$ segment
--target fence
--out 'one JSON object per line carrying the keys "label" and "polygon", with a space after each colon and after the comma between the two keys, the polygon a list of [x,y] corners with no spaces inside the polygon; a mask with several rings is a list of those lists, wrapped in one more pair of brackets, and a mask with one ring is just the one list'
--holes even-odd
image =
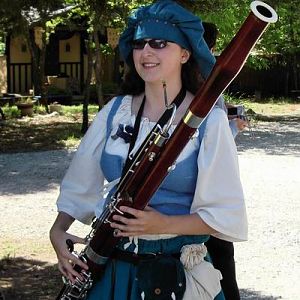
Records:
{"label": "fence", "polygon": [[29,89],[33,88],[32,87],[32,68],[31,63],[10,63],[9,68],[8,89],[9,92],[18,93],[22,94],[23,93],[28,93]]}

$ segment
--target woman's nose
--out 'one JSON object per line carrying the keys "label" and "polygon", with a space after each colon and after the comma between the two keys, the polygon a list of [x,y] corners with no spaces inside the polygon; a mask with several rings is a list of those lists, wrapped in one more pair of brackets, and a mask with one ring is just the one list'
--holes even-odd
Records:
{"label": "woman's nose", "polygon": [[145,53],[148,53],[153,52],[153,48],[150,46],[148,42],[147,42],[142,50],[144,54]]}

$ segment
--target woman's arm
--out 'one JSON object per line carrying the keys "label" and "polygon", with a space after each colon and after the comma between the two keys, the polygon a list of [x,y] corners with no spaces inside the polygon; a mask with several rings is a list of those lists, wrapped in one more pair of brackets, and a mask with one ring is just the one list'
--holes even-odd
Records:
{"label": "woman's arm", "polygon": [[58,266],[63,275],[67,277],[72,281],[77,277],[81,278],[79,273],[74,270],[73,265],[76,264],[86,269],[87,267],[84,263],[71,253],[66,242],[68,239],[75,243],[85,244],[84,239],[77,237],[66,232],[76,219],[86,224],[90,223],[93,216],[97,201],[99,201],[100,191],[104,178],[102,171],[99,164],[100,156],[104,145],[106,133],[106,120],[111,104],[109,104],[99,112],[83,138],[63,180],[60,187],[60,193],[57,201],[58,215],[50,231],[50,239],[58,259]]}
{"label": "woman's arm", "polygon": [[200,218],[198,214],[169,216],[161,213],[147,206],[144,211],[137,210],[126,206],[121,206],[120,210],[133,216],[134,217],[130,219],[120,215],[115,215],[114,218],[115,222],[111,224],[112,227],[120,230],[117,236],[135,236],[149,234],[166,234],[189,235],[211,234],[217,232],[210,227]]}
{"label": "woman's arm", "polygon": [[69,239],[75,244],[77,243],[81,244],[85,244],[85,239],[72,235],[66,232],[74,221],[73,217],[63,212],[60,212],[57,217],[50,231],[50,239],[53,247],[56,253],[58,260],[58,266],[63,275],[67,277],[74,282],[75,277],[81,278],[80,274],[73,269],[73,264],[76,264],[80,266],[85,269],[87,269],[87,265],[85,264],[69,251],[66,241]]}

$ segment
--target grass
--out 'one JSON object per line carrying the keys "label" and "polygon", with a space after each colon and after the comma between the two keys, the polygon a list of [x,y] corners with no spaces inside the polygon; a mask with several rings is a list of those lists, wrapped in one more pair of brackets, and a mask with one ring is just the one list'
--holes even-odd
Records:
{"label": "grass", "polygon": [[21,256],[34,258],[35,257],[39,257],[52,262],[55,257],[55,253],[50,243],[50,240],[46,239],[40,239],[38,240],[32,237],[20,240],[19,242],[16,238],[10,238],[0,239],[1,243],[0,248],[0,260],[9,259],[7,258],[13,259]]}
{"label": "grass", "polygon": [[[20,117],[18,109],[14,106],[10,107],[6,105],[3,110],[6,117],[5,121],[0,123],[1,128],[0,135],[1,142],[0,147],[0,153],[22,152],[33,151],[50,150],[76,147],[82,137],[81,129],[82,119],[82,106],[62,106],[62,110],[60,113],[52,114],[47,114],[44,107],[36,105],[33,117]],[[93,119],[98,110],[98,106],[94,105],[89,105],[89,120]]]}
{"label": "grass", "polygon": [[[76,114],[81,114],[82,112],[82,106],[80,105],[73,105],[71,106],[62,106],[62,114],[68,116]],[[89,105],[89,114],[95,115],[98,111],[98,105]]]}
{"label": "grass", "polygon": [[225,99],[227,103],[234,104],[241,104],[245,106],[246,110],[250,110],[255,112],[256,114],[269,115],[277,115],[296,114],[294,113],[300,114],[300,102],[290,98],[267,98],[259,100],[245,97],[242,96],[237,98],[230,95],[225,95]]}
{"label": "grass", "polygon": [[[62,105],[62,112],[59,113],[60,115],[69,116],[77,115],[82,113],[82,105],[74,105],[68,106]],[[2,108],[5,115],[8,119],[21,117],[20,116],[20,112],[17,107],[18,106],[10,106],[6,105]],[[34,108],[34,113],[37,114],[45,115],[46,113],[45,107],[43,106],[36,105]],[[98,106],[96,105],[89,105],[89,114],[94,115],[98,112]]]}

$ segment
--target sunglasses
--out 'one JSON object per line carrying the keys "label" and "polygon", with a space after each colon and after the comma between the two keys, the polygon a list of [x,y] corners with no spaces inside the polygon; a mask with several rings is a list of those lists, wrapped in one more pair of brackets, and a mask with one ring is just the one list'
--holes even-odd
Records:
{"label": "sunglasses", "polygon": [[137,49],[140,50],[144,49],[145,45],[148,44],[151,48],[156,49],[162,49],[166,47],[168,43],[168,41],[159,39],[151,39],[149,40],[139,39],[133,41],[132,44],[133,49]]}

